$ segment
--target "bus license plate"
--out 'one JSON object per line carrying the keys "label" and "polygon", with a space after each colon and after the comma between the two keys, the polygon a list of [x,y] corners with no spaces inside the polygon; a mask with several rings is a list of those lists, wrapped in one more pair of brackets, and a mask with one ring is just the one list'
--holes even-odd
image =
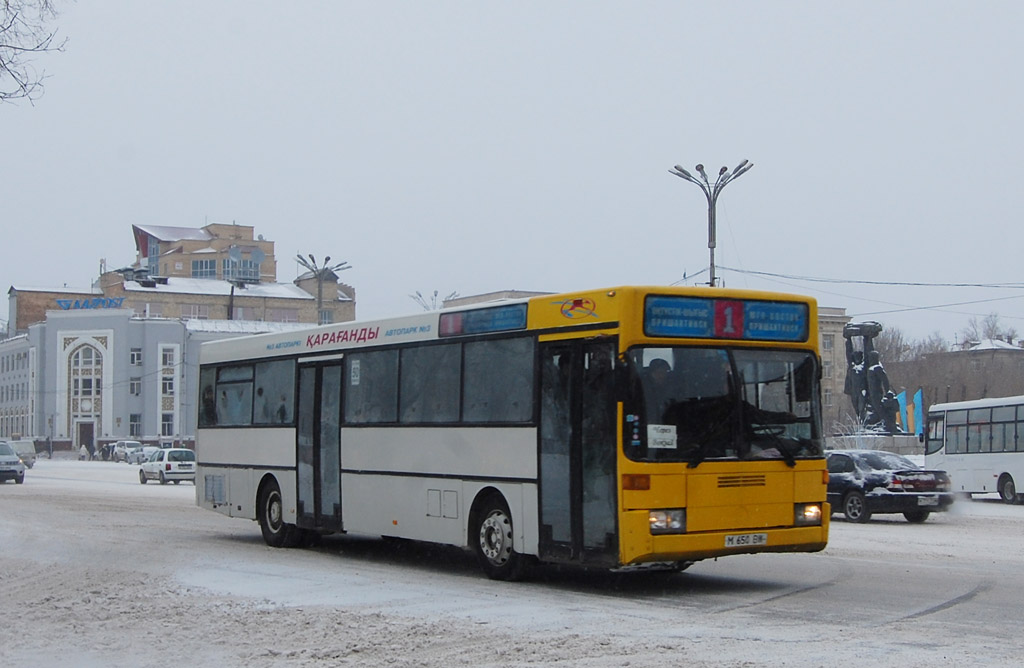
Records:
{"label": "bus license plate", "polygon": [[938,497],[928,497],[922,496],[918,498],[918,506],[938,506]]}
{"label": "bus license plate", "polygon": [[725,538],[725,547],[737,547],[763,545],[767,544],[767,534],[763,533],[728,535]]}

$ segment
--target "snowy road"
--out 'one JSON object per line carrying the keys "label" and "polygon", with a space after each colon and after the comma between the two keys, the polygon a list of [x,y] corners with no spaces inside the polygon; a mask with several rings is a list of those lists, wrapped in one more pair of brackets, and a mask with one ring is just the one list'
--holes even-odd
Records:
{"label": "snowy road", "polygon": [[741,556],[699,563],[683,574],[620,575],[543,570],[531,582],[510,584],[485,580],[470,556],[453,549],[348,537],[328,538],[318,547],[280,551],[264,546],[257,525],[197,509],[192,485],[140,485],[134,465],[41,459],[22,485],[0,485],[0,615],[15,627],[0,635],[0,665],[85,666],[161,666],[173,663],[204,666],[545,666],[825,666],[847,663],[908,667],[924,666],[1019,665],[1018,610],[1024,587],[1024,506],[1009,507],[989,499],[959,502],[953,512],[914,526],[898,516],[882,516],[865,526],[834,519],[829,547],[819,554]]}

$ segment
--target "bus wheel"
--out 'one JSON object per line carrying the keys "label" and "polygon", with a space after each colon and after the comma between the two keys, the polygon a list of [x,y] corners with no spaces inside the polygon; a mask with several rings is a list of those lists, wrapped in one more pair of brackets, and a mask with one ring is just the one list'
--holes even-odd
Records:
{"label": "bus wheel", "polygon": [[475,553],[482,568],[488,577],[499,580],[515,581],[521,579],[525,574],[527,560],[513,549],[513,524],[507,505],[500,496],[492,495],[483,501],[478,511],[474,516],[472,538]]}
{"label": "bus wheel", "polygon": [[858,491],[851,491],[845,498],[843,504],[843,508],[846,519],[852,522],[863,523],[867,522],[870,518],[871,514],[867,509],[864,495]]}
{"label": "bus wheel", "polygon": [[264,488],[259,498],[258,507],[258,517],[263,537],[267,545],[274,547],[295,547],[301,537],[301,532],[294,526],[284,522],[283,500],[277,482],[269,482]]}
{"label": "bus wheel", "polygon": [[1008,504],[1014,504],[1018,502],[1018,498],[1016,493],[1014,480],[1011,475],[1004,473],[1000,478],[998,482],[998,489],[1001,499]]}

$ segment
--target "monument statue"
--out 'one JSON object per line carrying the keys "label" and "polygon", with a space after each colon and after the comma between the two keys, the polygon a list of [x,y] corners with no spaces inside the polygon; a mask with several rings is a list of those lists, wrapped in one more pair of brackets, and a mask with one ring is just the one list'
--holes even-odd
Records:
{"label": "monument statue", "polygon": [[[882,326],[876,322],[863,322],[844,325],[843,333],[846,348],[847,370],[844,392],[849,395],[858,421],[865,426],[883,430],[887,433],[901,433],[896,417],[899,413],[899,404],[895,394],[891,391],[888,378],[882,365],[878,351],[874,349],[873,340],[882,330]],[[855,338],[859,344],[855,344]]]}

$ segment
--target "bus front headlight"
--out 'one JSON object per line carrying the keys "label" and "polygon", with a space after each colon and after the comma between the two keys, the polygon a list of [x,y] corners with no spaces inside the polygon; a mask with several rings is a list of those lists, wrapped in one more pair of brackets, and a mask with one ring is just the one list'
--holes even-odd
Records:
{"label": "bus front headlight", "polygon": [[681,534],[686,532],[686,516],[685,509],[671,509],[669,510],[653,510],[649,511],[649,521],[651,534]]}
{"label": "bus front headlight", "polygon": [[817,503],[810,503],[806,504],[795,504],[794,526],[816,526],[821,525],[822,519],[822,505]]}

